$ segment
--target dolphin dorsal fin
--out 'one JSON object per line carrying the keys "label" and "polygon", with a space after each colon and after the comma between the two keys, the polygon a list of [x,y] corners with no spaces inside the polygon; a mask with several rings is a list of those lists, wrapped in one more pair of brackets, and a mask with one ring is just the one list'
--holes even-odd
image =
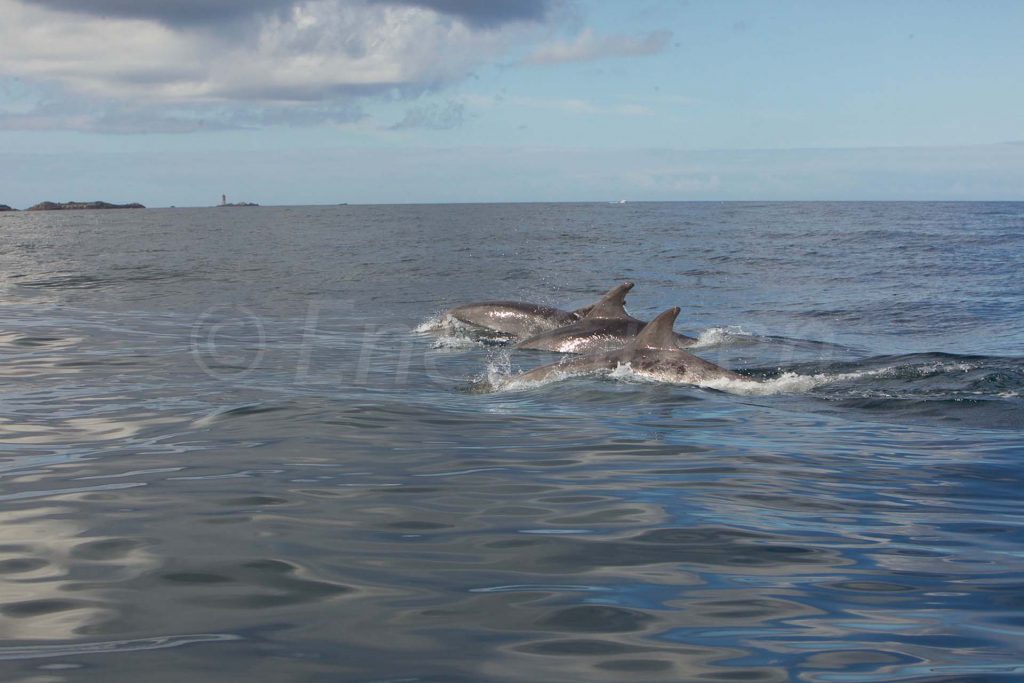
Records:
{"label": "dolphin dorsal fin", "polygon": [[639,348],[668,349],[676,348],[676,338],[673,328],[676,319],[680,312],[680,307],[673,307],[663,312],[646,325],[632,342],[634,346]]}
{"label": "dolphin dorsal fin", "polygon": [[629,317],[624,308],[625,298],[628,293],[634,286],[634,282],[625,282],[610,290],[596,303],[591,306],[584,316],[586,319],[603,318],[627,318]]}
{"label": "dolphin dorsal fin", "polygon": [[597,304],[589,304],[585,306],[577,309],[571,312],[579,318],[585,317],[593,308]]}

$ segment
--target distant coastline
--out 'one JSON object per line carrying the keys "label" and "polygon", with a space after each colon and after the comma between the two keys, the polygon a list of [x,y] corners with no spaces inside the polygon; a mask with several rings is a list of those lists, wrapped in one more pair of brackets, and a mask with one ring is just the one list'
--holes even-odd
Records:
{"label": "distant coastline", "polygon": [[256,207],[260,204],[249,202],[228,202],[226,194],[222,194],[221,201],[217,206],[220,207]]}
{"label": "distant coastline", "polygon": [[0,204],[0,212],[11,211],[15,211],[17,210],[13,208],[8,205],[4,204]]}
{"label": "distant coastline", "polygon": [[101,201],[83,202],[65,202],[61,203],[45,201],[28,208],[27,211],[79,210],[96,210],[119,209],[143,209],[147,207],[139,203],[115,204]]}

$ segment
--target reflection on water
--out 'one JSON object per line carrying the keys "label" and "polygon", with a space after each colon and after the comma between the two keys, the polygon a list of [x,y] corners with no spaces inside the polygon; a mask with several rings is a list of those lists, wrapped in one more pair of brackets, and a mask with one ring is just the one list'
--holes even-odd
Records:
{"label": "reflection on water", "polygon": [[[833,443],[787,456],[743,443],[757,412],[734,405],[717,411],[717,423],[700,417],[709,398],[654,410],[667,425],[693,415],[702,428],[648,430],[650,417],[642,417],[631,437],[581,410],[554,427],[521,406],[463,424],[449,412],[385,403],[358,405],[295,397],[273,410],[225,410],[176,433],[181,448],[87,459],[72,464],[8,471],[6,494],[39,493],[5,518],[2,547],[4,638],[16,641],[58,640],[99,646],[94,650],[54,650],[54,660],[115,670],[136,665],[106,659],[140,656],[133,648],[106,650],[102,644],[148,638],[181,638],[181,647],[145,654],[158,667],[218,659],[221,673],[256,656],[270,660],[265,677],[385,671],[392,677],[431,680],[719,680],[726,670],[734,679],[783,681],[799,670],[807,680],[834,680],[834,672],[858,672],[859,680],[911,679],[921,671],[989,675],[991,667],[1014,667],[1019,635],[1019,526],[1004,516],[1017,491],[993,485],[986,461],[1006,445],[999,438],[940,453],[932,430],[892,430],[868,448],[849,424],[812,419]],[[487,430],[487,448],[463,438],[470,428]],[[760,424],[760,434],[789,443],[771,424]],[[787,428],[807,430],[807,418],[789,417]],[[732,444],[726,455],[708,445],[715,438]],[[888,448],[888,455],[870,458],[869,448]],[[167,451],[183,453],[167,468]],[[33,663],[46,651],[26,650]],[[971,493],[983,481],[987,496]],[[195,634],[227,634],[217,641]]]}
{"label": "reflection on water", "polygon": [[[511,372],[552,359],[474,343],[449,344],[413,331],[455,287],[466,297],[498,275],[450,257],[444,279],[431,274],[447,240],[466,241],[482,221],[457,212],[424,218],[416,207],[391,207],[396,215],[367,214],[397,253],[384,254],[338,229],[331,213],[296,242],[294,214],[251,212],[274,220],[234,232],[227,211],[201,223],[110,228],[130,262],[100,273],[101,256],[73,253],[59,270],[8,249],[27,285],[7,285],[0,320],[0,671],[5,681],[259,680],[264,681],[1009,681],[1024,677],[1024,532],[1020,520],[1020,358],[967,355],[951,341],[919,353],[864,345],[892,331],[848,300],[816,304],[800,286],[791,291],[766,276],[776,316],[826,310],[869,328],[850,337],[742,319],[762,295],[729,278],[765,267],[706,237],[687,244],[716,268],[670,260],[679,218],[636,206],[612,213],[646,224],[645,246],[666,256],[635,279],[676,297],[680,281],[692,288],[693,325],[714,330],[741,321],[744,331],[708,334],[707,358],[757,375],[844,375],[844,380],[771,396],[744,396],[690,387],[583,378],[505,394],[465,391],[490,365]],[[588,297],[595,263],[619,278],[637,274],[627,255],[579,254],[589,243],[570,231],[548,243],[543,260],[516,266],[546,284],[567,268],[581,279],[579,300]],[[582,210],[490,207],[484,225],[518,225]],[[793,281],[836,271],[833,253],[824,266],[768,253],[791,268]],[[727,232],[732,219],[707,207],[689,207]],[[415,288],[392,265],[397,256],[419,273]],[[587,230],[599,240],[607,214],[593,213]],[[232,252],[209,251],[202,240],[226,239]],[[263,232],[259,250],[248,248],[250,229]],[[415,235],[404,228],[412,219],[427,221]],[[774,231],[800,223],[792,211]],[[875,288],[849,294],[870,301]],[[224,287],[206,288],[215,273]]]}
{"label": "reflection on water", "polygon": [[52,499],[49,507],[39,507],[27,510],[5,510],[0,520],[0,601],[0,638],[7,640],[64,640],[86,632],[113,616],[118,609],[102,596],[99,588],[104,584],[114,584],[142,573],[152,567],[152,561],[137,540],[125,538],[82,538],[84,527],[68,517],[66,508],[53,506]]}

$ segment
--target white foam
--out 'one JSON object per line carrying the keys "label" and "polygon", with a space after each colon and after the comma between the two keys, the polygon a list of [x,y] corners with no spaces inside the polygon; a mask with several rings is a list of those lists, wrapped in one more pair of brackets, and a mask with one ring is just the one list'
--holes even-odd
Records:
{"label": "white foam", "polygon": [[918,366],[914,369],[918,375],[922,377],[939,374],[943,374],[955,371],[968,372],[977,368],[979,366],[965,362],[938,362],[931,364]]}
{"label": "white foam", "polygon": [[500,364],[488,364],[486,382],[496,391],[518,391],[546,385],[584,374],[590,374],[622,382],[672,384],[713,389],[737,395],[758,396],[804,393],[822,385],[872,376],[877,376],[892,372],[895,368],[886,368],[846,373],[820,373],[812,375],[803,375],[793,372],[786,372],[777,377],[765,380],[722,378],[682,381],[674,374],[634,370],[629,363],[620,364],[611,371],[595,373],[575,372],[568,365],[564,371],[555,370],[543,379],[527,380],[511,371],[508,354]]}
{"label": "white foam", "polygon": [[496,343],[507,343],[512,338],[499,336],[487,337],[481,336],[481,329],[465,323],[445,313],[439,313],[425,320],[413,329],[413,333],[437,335],[436,339],[432,345],[434,349],[443,349],[460,350],[485,346],[492,346]]}
{"label": "white foam", "polygon": [[696,343],[690,348],[699,348],[711,346],[721,346],[730,344],[735,342],[742,338],[748,338],[751,336],[738,326],[727,326],[725,327],[714,327],[706,329],[699,334]]}
{"label": "white foam", "polygon": [[824,384],[854,378],[861,373],[801,375],[793,372],[786,372],[778,377],[761,381],[750,379],[739,380],[728,378],[720,378],[699,382],[698,386],[715,389],[729,393],[748,396],[760,396],[793,393],[804,393]]}
{"label": "white foam", "polygon": [[820,386],[837,382],[858,380],[869,377],[883,377],[896,375],[902,368],[896,367],[885,367],[876,369],[842,373],[819,373],[811,375],[803,375],[793,372],[786,372],[777,377],[766,380],[737,380],[721,378],[699,383],[699,385],[741,395],[769,395],[785,393],[803,393]]}
{"label": "white foam", "polygon": [[436,338],[432,345],[432,349],[445,350],[460,350],[479,347],[481,343],[468,337],[456,335],[445,334]]}
{"label": "white foam", "polygon": [[450,316],[439,313],[428,318],[413,329],[414,333],[422,334],[439,331],[445,329],[446,320],[451,320]]}
{"label": "white foam", "polygon": [[608,373],[607,377],[618,381],[683,385],[714,389],[740,395],[768,395],[782,393],[800,393],[813,388],[835,376],[822,375],[808,376],[790,372],[773,379],[762,381],[751,379],[718,378],[714,379],[696,379],[692,381],[682,381],[673,373],[634,370],[630,363],[618,364],[615,369]]}
{"label": "white foam", "polygon": [[489,383],[493,386],[498,387],[512,375],[511,364],[511,354],[507,351],[493,353],[485,367],[485,376],[481,378]]}
{"label": "white foam", "polygon": [[619,363],[615,369],[611,370],[607,375],[609,378],[624,381],[656,381],[652,376],[640,374],[634,371],[630,363]]}
{"label": "white foam", "polygon": [[570,371],[567,366],[565,371],[556,370],[542,379],[525,379],[524,373],[513,371],[511,364],[511,353],[508,349],[494,354],[485,367],[485,373],[477,379],[481,383],[486,383],[494,392],[517,391],[524,390],[555,383],[579,374]]}
{"label": "white foam", "polygon": [[[758,396],[805,393],[821,386],[839,382],[856,381],[868,378],[897,378],[911,374],[922,378],[953,372],[967,372],[977,369],[977,364],[961,361],[940,361],[918,365],[897,365],[847,372],[804,374],[788,371],[769,379],[762,380],[750,378],[735,379],[722,377],[710,379],[692,378],[680,379],[677,374],[635,370],[629,363],[620,364],[612,370],[595,372],[575,369],[568,363],[561,369],[557,367],[542,379],[524,379],[524,374],[512,371],[509,351],[505,351],[499,356],[493,357],[481,382],[486,381],[494,391],[516,391],[542,386],[578,376],[587,375],[624,382],[675,384],[713,389],[737,395]],[[708,341],[735,335],[738,328],[712,328],[700,336],[703,340],[708,333]],[[1020,392],[1009,391],[999,394],[1000,398],[1019,398]]]}

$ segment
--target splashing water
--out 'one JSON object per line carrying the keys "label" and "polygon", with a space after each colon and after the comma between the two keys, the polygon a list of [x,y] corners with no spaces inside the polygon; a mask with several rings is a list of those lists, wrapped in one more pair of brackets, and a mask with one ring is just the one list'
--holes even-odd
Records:
{"label": "splashing water", "polygon": [[755,337],[747,332],[740,326],[725,326],[723,327],[712,327],[703,331],[698,335],[697,342],[690,348],[699,348],[715,346],[723,346],[738,343],[751,343],[755,341]]}
{"label": "splashing water", "polygon": [[445,314],[439,312],[429,317],[413,328],[413,332],[419,334],[424,334],[441,331],[450,328],[452,324],[456,320]]}
{"label": "splashing water", "polygon": [[[897,366],[851,372],[803,374],[791,371],[786,371],[775,377],[760,379],[752,377],[748,379],[718,378],[701,380],[694,382],[681,381],[673,374],[637,370],[629,363],[618,364],[614,369],[591,372],[575,370],[567,364],[563,371],[556,370],[543,379],[523,379],[523,374],[512,369],[510,352],[505,351],[490,360],[486,365],[485,373],[477,380],[495,392],[524,390],[546,386],[576,377],[589,376],[622,382],[690,386],[711,389],[742,396],[762,396],[806,393],[825,385],[874,377],[890,376],[902,370]],[[934,366],[921,372],[935,371]]]}
{"label": "splashing water", "polygon": [[494,332],[468,324],[444,313],[439,313],[425,320],[414,328],[412,332],[423,335],[432,335],[437,336],[432,346],[435,349],[461,350],[484,347],[504,346],[513,341],[513,337]]}

